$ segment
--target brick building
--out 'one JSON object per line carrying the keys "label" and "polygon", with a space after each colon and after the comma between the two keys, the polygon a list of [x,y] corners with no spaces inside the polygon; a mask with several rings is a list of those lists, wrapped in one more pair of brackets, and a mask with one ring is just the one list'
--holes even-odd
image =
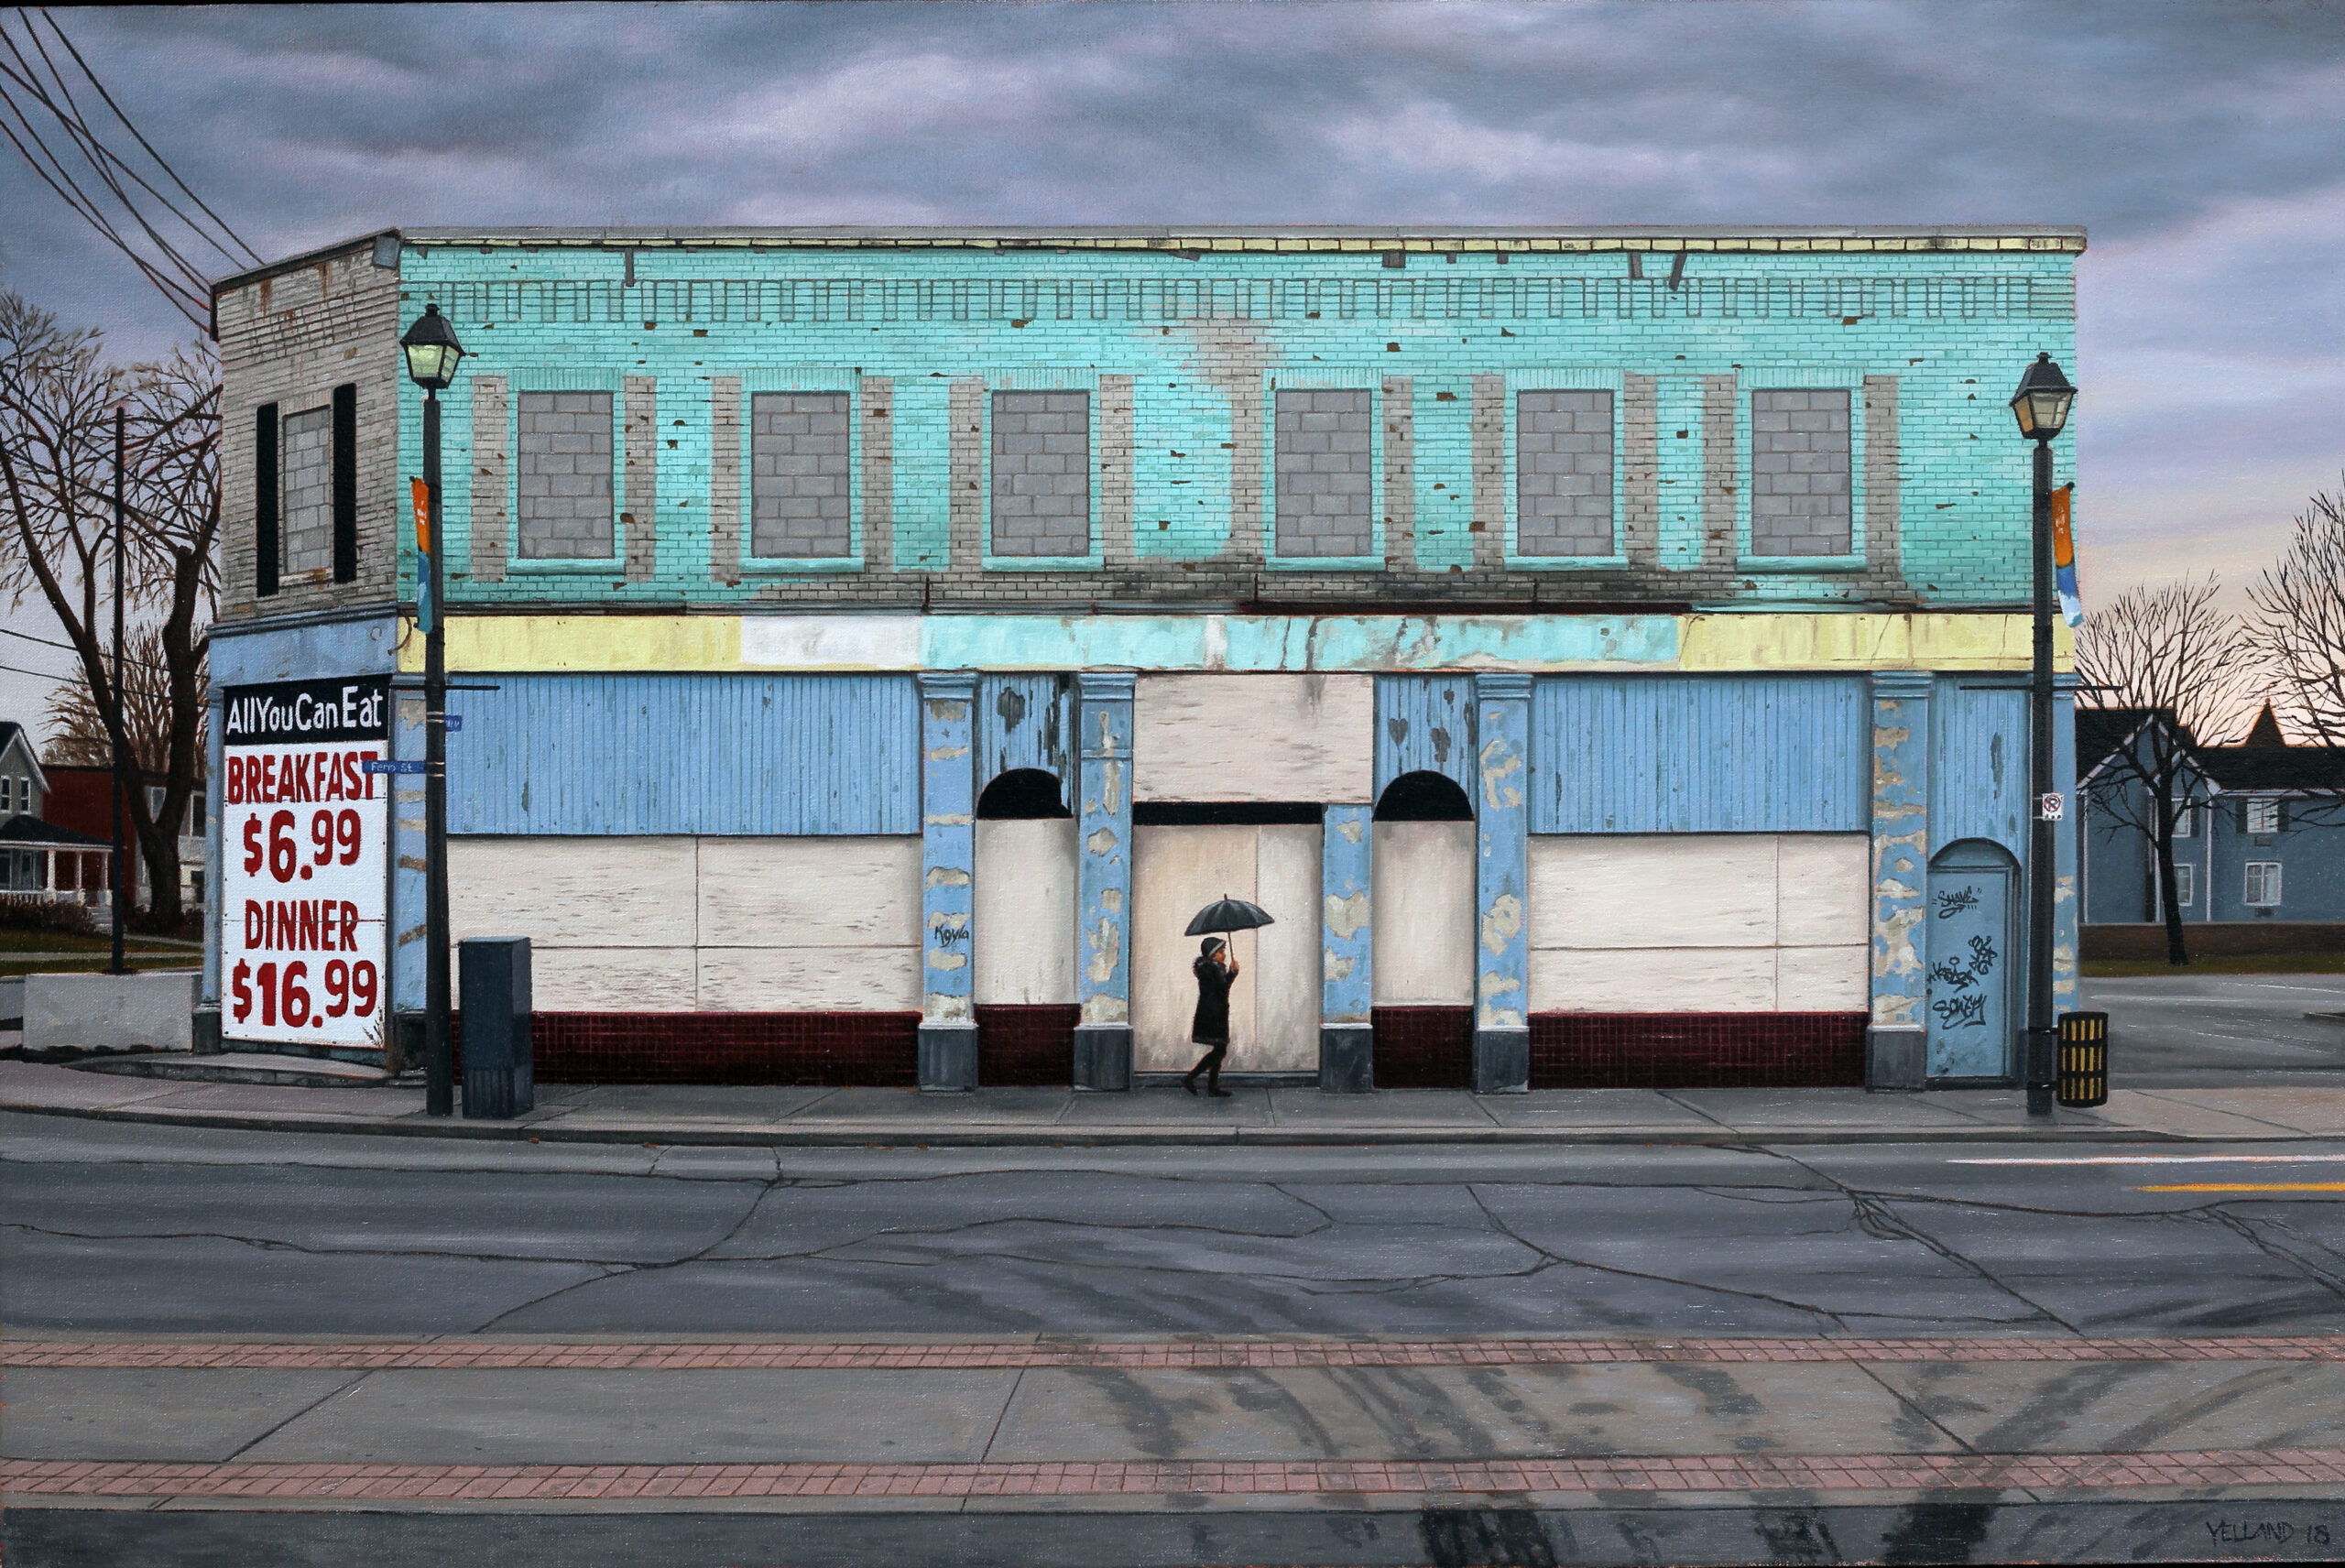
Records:
{"label": "brick building", "polygon": [[[434,301],[471,353],[444,402],[450,651],[466,727],[450,741],[451,871],[456,932],[533,937],[545,1075],[754,1081],[1121,1083],[1187,1066],[1188,914],[1223,892],[1262,903],[1278,923],[1240,938],[1232,1069],[1356,1084],[1794,1083],[2006,1080],[2020,1021],[2019,857],[2024,855],[2029,464],[2004,401],[2036,351],[2072,359],[2078,229],[1757,230],[412,230],[365,237],[220,283],[230,519],[214,688],[301,676],[397,675],[396,749],[421,755],[404,479],[421,472],[418,406],[395,341]],[[395,808],[390,994],[409,1016],[422,1002],[420,805],[404,789]],[[2073,837],[2062,840],[2058,994],[2074,995]]]}

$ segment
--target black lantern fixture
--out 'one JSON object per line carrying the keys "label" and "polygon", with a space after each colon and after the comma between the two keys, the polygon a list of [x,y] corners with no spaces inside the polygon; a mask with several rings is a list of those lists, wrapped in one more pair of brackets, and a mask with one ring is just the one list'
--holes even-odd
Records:
{"label": "black lantern fixture", "polygon": [[452,383],[465,352],[435,303],[428,303],[423,315],[417,320],[400,340],[411,381],[430,393],[446,389]]}
{"label": "black lantern fixture", "polygon": [[2056,1047],[2054,983],[2057,833],[2068,814],[2067,800],[2055,780],[2053,764],[2055,677],[2053,666],[2054,565],[2051,443],[2065,427],[2077,391],[2047,353],[2040,353],[2024,372],[2010,402],[2022,437],[2033,442],[2033,651],[2030,692],[2030,784],[2033,806],[2027,869],[2028,909],[2026,1044],[2021,1073],[2030,1116],[2049,1116],[2053,1112]]}
{"label": "black lantern fixture", "polygon": [[2037,359],[2025,371],[2010,402],[2023,439],[2045,441],[2057,438],[2065,426],[2076,392],[2057,363],[2053,361],[2048,353],[2039,353]]}

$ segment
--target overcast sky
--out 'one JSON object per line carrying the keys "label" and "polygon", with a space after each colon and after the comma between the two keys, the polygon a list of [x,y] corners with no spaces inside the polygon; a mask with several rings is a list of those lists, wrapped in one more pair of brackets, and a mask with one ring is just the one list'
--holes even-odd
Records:
{"label": "overcast sky", "polygon": [[[2339,486],[2345,441],[2345,0],[2200,4],[1879,0],[1563,0],[1550,4],[1098,4],[64,9],[56,14],[119,101],[201,194],[269,257],[385,226],[458,223],[2085,223],[2079,297],[2078,506],[2088,594],[2210,567],[2236,584],[2269,560],[2309,491]],[[124,357],[154,352],[184,329],[162,301],[0,147],[0,280],[71,320],[106,325]],[[0,675],[0,713],[35,719],[41,682]],[[36,664],[15,638],[0,663]]]}

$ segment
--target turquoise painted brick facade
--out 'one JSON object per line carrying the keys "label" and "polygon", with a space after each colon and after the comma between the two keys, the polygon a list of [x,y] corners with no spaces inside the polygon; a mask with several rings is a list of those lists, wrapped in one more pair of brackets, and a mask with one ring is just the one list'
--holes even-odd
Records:
{"label": "turquoise painted brick facade", "polygon": [[[452,602],[459,605],[1023,604],[1510,600],[2012,607],[2026,595],[2027,454],[2003,407],[2015,369],[2039,349],[2073,360],[2075,240],[1995,250],[1696,252],[1673,289],[1658,263],[1632,279],[1621,251],[1410,250],[1396,269],[1376,251],[1183,251],[957,245],[454,244],[411,233],[400,257],[401,320],[437,300],[473,353],[447,403]],[[746,463],[715,463],[713,388],[730,376],[744,388],[819,383],[851,391],[862,430],[868,377],[888,378],[889,559],[870,550],[868,494],[855,507],[860,561],[812,567],[765,561],[729,583],[712,571],[712,474],[746,485]],[[471,395],[482,377],[606,388],[629,408],[628,378],[656,387],[656,431],[618,484],[621,543],[609,563],[536,562],[474,537],[474,484],[515,471],[509,454],[476,452]],[[1511,433],[1502,473],[1475,472],[1475,377],[1504,377],[1507,430],[1522,387],[1620,385],[1623,374],[1650,378],[1649,402],[1615,397],[1622,427],[1642,409],[1655,431],[1649,456],[1615,464],[1616,528],[1626,531],[1639,494],[1651,495],[1655,537],[1647,559],[1542,562],[1475,549],[1478,521],[1513,532]],[[1404,410],[1412,425],[1412,561],[1281,561],[1269,489],[1271,397],[1278,385],[1367,387],[1375,401],[1380,546],[1395,507],[1383,479],[1389,421]],[[1080,563],[993,561],[985,553],[987,398],[964,397],[972,430],[952,430],[955,383],[977,390],[1062,385],[1093,392],[1094,550]],[[1779,385],[1848,388],[1854,430],[1857,553],[1827,568],[1748,555],[1749,393]],[[1102,481],[1101,378],[1130,377],[1129,500]],[[417,393],[402,382],[399,473],[420,467]],[[1731,385],[1731,429],[1705,417],[1706,387]],[[1723,475],[1738,537],[1723,540],[1715,489]],[[1869,419],[1868,376],[1893,405],[1893,419]],[[1894,424],[1894,452],[1867,451],[1876,421]],[[1383,391],[1384,377],[1409,378],[1405,410]]]}

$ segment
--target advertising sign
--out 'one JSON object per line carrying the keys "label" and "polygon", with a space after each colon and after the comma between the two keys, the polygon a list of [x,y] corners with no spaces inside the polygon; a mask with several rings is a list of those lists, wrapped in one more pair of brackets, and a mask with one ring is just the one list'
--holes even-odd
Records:
{"label": "advertising sign", "polygon": [[372,768],[387,757],[390,698],[387,676],[305,681],[227,688],[224,702],[222,895],[223,1036],[243,1042],[381,1049],[386,1040],[388,833],[393,781]]}

